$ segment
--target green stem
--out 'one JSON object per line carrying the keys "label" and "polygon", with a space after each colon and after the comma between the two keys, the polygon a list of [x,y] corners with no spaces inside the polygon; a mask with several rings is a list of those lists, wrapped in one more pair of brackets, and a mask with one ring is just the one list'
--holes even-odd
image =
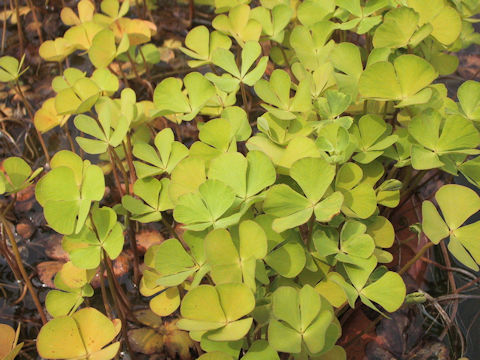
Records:
{"label": "green stem", "polygon": [[423,246],[416,254],[413,258],[408,261],[400,270],[397,274],[401,275],[408,271],[411,266],[422,257],[425,252],[430,248],[435,245],[434,243],[430,242],[429,242]]}

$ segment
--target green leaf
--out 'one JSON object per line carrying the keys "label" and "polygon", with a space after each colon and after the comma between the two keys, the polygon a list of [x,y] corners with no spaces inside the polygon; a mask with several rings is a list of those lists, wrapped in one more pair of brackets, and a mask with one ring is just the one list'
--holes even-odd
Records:
{"label": "green leaf", "polygon": [[359,166],[353,163],[345,163],[338,171],[335,181],[335,189],[343,194],[344,200],[342,210],[347,216],[357,217],[363,219],[370,217],[374,213],[377,204],[377,200],[375,192],[370,184],[363,180],[363,171]]}
{"label": "green leaf", "polygon": [[245,360],[278,360],[280,359],[276,351],[270,346],[266,340],[256,340],[250,347],[247,353],[240,359]]}
{"label": "green leaf", "polygon": [[372,98],[378,100],[405,100],[415,95],[431,83],[437,76],[437,74],[432,66],[426,60],[414,55],[401,55],[395,59],[393,64],[385,61],[376,62],[368,66],[360,77],[359,84],[359,91],[362,96],[366,98]]}
{"label": "green leaf", "polygon": [[275,69],[272,74],[269,81],[261,79],[254,86],[256,94],[266,103],[261,105],[279,119],[286,120],[293,120],[297,116],[293,113],[303,113],[307,112],[311,109],[310,84],[307,80],[302,81],[298,84],[294,98],[290,98],[291,79],[286,71],[279,69]]}
{"label": "green leaf", "polygon": [[223,341],[234,341],[242,338],[249,330],[252,318],[242,318],[251,312],[255,306],[255,300],[251,291],[246,285],[239,283],[232,283],[214,286],[208,285],[201,285],[189,291],[182,300],[181,311],[182,318],[178,321],[177,326],[182,329],[192,331],[208,331],[206,337]]}
{"label": "green leaf", "polygon": [[35,189],[35,193],[37,200],[44,209],[44,215],[49,225],[57,232],[67,235],[74,233],[78,233],[82,228],[87,216],[92,201],[100,201],[103,197],[105,189],[104,177],[101,169],[97,165],[92,165],[86,160],[82,163],[81,157],[69,151],[60,151],[52,158],[51,163],[52,170],[38,182]]}
{"label": "green leaf", "polygon": [[274,293],[272,299],[272,308],[275,319],[270,321],[268,331],[269,344],[276,350],[281,352],[300,353],[303,343],[311,353],[318,353],[325,349],[326,342],[325,341],[327,331],[333,319],[333,312],[331,307],[326,300],[322,299],[316,291],[310,285],[306,285],[301,289],[296,289],[292,287],[281,286]]}
{"label": "green leaf", "polygon": [[448,115],[444,120],[439,112],[426,110],[412,119],[408,127],[408,132],[421,146],[415,145],[412,148],[412,166],[416,169],[427,169],[444,166],[445,159],[444,155],[453,154],[477,154],[476,148],[480,142],[480,135],[472,123],[472,122],[458,115]]}
{"label": "green leaf", "polygon": [[480,222],[476,222],[471,224],[462,226],[468,218],[480,210],[480,197],[472,190],[466,187],[453,184],[441,186],[435,195],[435,197],[445,220],[442,220],[434,205],[430,201],[425,201],[422,205],[422,214],[423,216],[422,229],[427,237],[434,243],[438,243],[443,239],[450,235],[450,241],[448,247],[452,254],[461,262],[477,272],[480,261],[480,249],[477,245],[477,235]]}
{"label": "green leaf", "polygon": [[387,312],[393,312],[400,308],[404,301],[406,294],[406,288],[401,276],[394,272],[388,270],[381,278],[361,290],[360,294],[377,303],[383,307]]}
{"label": "green leaf", "polygon": [[373,44],[375,48],[395,48],[406,47],[410,42],[412,35],[416,32],[419,16],[415,11],[407,7],[398,7],[400,8],[393,9],[387,12],[384,16],[383,22],[375,31],[373,38]]}
{"label": "green leaf", "polygon": [[245,4],[240,4],[230,9],[228,15],[223,14],[216,16],[212,22],[212,25],[215,29],[232,36],[241,47],[245,46],[245,42],[252,41],[258,41],[261,35],[262,27],[258,21],[250,18],[250,12],[251,10],[249,6]]}
{"label": "green leaf", "polygon": [[203,107],[215,94],[215,87],[201,74],[197,72],[193,72],[186,75],[183,81],[185,88],[185,93],[182,92],[182,81],[175,78],[169,78],[165,79],[155,88],[154,97],[154,103],[157,110],[155,115],[170,115],[174,117],[175,121],[179,122],[183,121],[191,121]]}
{"label": "green leaf", "polygon": [[427,4],[420,0],[408,0],[407,2],[409,7],[413,8],[420,16],[420,25],[427,23],[431,24],[433,29],[431,35],[437,40],[444,45],[452,44],[460,35],[462,27],[460,14],[452,7],[448,5],[448,2],[441,0],[434,0]]}
{"label": "green leaf", "polygon": [[94,269],[98,267],[102,256],[101,251],[105,250],[111,260],[115,259],[121,253],[124,243],[123,230],[121,224],[117,222],[117,217],[115,211],[107,207],[92,209],[92,217],[93,223],[86,224],[78,234],[65,236],[63,240],[62,245],[69,254],[74,265],[83,269]]}
{"label": "green leaf", "polygon": [[40,356],[51,359],[59,359],[86,358],[89,356],[97,356],[102,359],[112,359],[116,354],[120,347],[120,343],[116,342],[107,347],[102,350],[102,348],[112,341],[121,329],[121,325],[118,319],[111,321],[104,315],[94,308],[85,308],[80,310],[70,317],[66,316],[55,318],[43,326],[37,338],[37,349]]}
{"label": "green leaf", "polygon": [[216,49],[224,49],[228,50],[231,46],[231,41],[229,37],[217,31],[210,32],[204,25],[198,26],[189,31],[185,39],[185,44],[186,48],[180,48],[185,54],[194,59],[187,62],[190,67],[198,67],[212,62],[212,56]]}
{"label": "green leaf", "polygon": [[480,83],[475,81],[469,80],[461,84],[458,90],[457,95],[459,102],[459,107],[463,113],[468,119],[476,121],[480,121]]}
{"label": "green leaf", "polygon": [[143,142],[138,142],[134,145],[133,152],[134,156],[143,162],[134,161],[134,165],[136,170],[137,176],[141,178],[158,175],[165,173],[172,173],[177,164],[188,155],[188,149],[182,143],[175,141],[173,132],[169,127],[161,131],[156,135],[154,140],[155,148],[148,144]]}
{"label": "green leaf", "polygon": [[4,188],[3,192],[14,193],[18,192],[24,189],[30,185],[35,177],[44,169],[40,168],[33,172],[31,168],[22,158],[16,157],[9,157],[3,161],[3,165],[4,175],[2,172],[2,180]]}
{"label": "green leaf", "polygon": [[231,188],[220,181],[216,180],[208,180],[199,186],[198,192],[185,194],[178,199],[174,211],[174,217],[176,221],[185,224],[185,228],[199,231],[203,230],[211,226],[215,226],[217,222],[233,204],[235,196]]}
{"label": "green leaf", "polygon": [[140,199],[135,198],[129,195],[122,196],[122,206],[132,214],[132,219],[137,221],[146,223],[160,220],[162,217],[161,212],[169,209],[173,209],[173,205],[171,202],[168,194],[169,190],[170,181],[167,177],[160,180],[151,177],[137,180],[134,185],[134,192]]}
{"label": "green leaf", "polygon": [[15,58],[10,56],[4,56],[0,58],[0,82],[11,82],[15,81],[19,78],[22,73],[21,68],[23,64],[24,56],[22,58],[20,62]]}

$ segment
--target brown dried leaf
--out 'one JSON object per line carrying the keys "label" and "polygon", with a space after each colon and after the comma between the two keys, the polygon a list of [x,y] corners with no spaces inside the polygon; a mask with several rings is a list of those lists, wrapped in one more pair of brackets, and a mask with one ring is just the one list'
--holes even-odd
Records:
{"label": "brown dried leaf", "polygon": [[178,318],[169,322],[165,322],[164,327],[166,333],[164,336],[164,340],[165,348],[167,352],[171,358],[176,358],[177,354],[181,360],[191,360],[192,358],[190,351],[195,346],[193,340],[189,337],[188,333],[179,329],[176,325]]}
{"label": "brown dried leaf", "polygon": [[23,218],[19,222],[16,226],[16,231],[23,239],[27,239],[31,238],[31,237],[35,231],[35,229],[31,221],[27,219]]}
{"label": "brown dried leaf", "polygon": [[37,265],[36,267],[39,279],[42,283],[51,288],[55,288],[54,281],[55,274],[62,269],[64,263],[60,261],[46,261]]}
{"label": "brown dried leaf", "polygon": [[161,243],[165,240],[161,233],[160,232],[156,230],[143,230],[136,234],[136,238],[137,248],[143,253],[145,253],[151,245],[156,245]]}

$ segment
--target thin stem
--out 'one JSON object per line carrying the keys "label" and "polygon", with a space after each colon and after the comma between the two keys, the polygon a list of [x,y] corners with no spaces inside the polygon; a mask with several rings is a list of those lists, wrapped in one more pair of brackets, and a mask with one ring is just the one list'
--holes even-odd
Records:
{"label": "thin stem", "polygon": [[[33,108],[25,97],[18,81],[18,79],[17,78],[15,82],[16,86],[14,88],[24,104],[26,108],[32,124],[34,124],[33,118],[34,120]],[[45,143],[43,138],[41,134],[35,126],[34,127],[36,132],[41,146],[43,151],[46,158],[47,163],[50,163],[50,157]]]}
{"label": "thin stem", "polygon": [[116,153],[112,147],[110,145],[110,151],[113,157],[114,161],[120,170],[120,171],[122,174],[124,181],[126,189],[126,193],[129,194],[130,194],[130,186],[127,172],[126,171],[121,160]]}
{"label": "thin stem", "polygon": [[37,13],[35,8],[33,5],[31,0],[27,0],[27,3],[31,11],[33,17],[36,30],[38,36],[41,44],[42,42],[43,44],[43,38],[41,30],[41,25],[39,21],[38,20]]}
{"label": "thin stem", "polygon": [[15,258],[18,268],[27,287],[31,295],[38,312],[41,318],[43,324],[47,324],[47,319],[43,310],[42,306],[40,302],[33,286],[24,267],[18,247],[15,240],[14,235],[9,226],[8,222],[2,214],[0,214],[0,220],[7,235],[10,241]]}
{"label": "thin stem", "polygon": [[67,138],[72,152],[76,154],[77,154],[71,134],[68,127],[68,123],[67,123],[62,127],[65,133]]}
{"label": "thin stem", "polygon": [[130,180],[132,184],[135,183],[136,179],[136,175],[135,168],[133,162],[133,154],[130,134],[128,132],[126,140],[126,145],[124,141],[123,145],[128,166],[130,175]]}
{"label": "thin stem", "polygon": [[105,281],[104,277],[105,269],[103,262],[100,262],[100,268],[99,272],[100,280],[100,284],[101,290],[102,300],[104,304],[106,315],[111,319],[113,319],[110,306],[107,295],[104,281]]}
{"label": "thin stem", "polygon": [[120,180],[118,175],[117,170],[114,159],[112,154],[111,147],[109,147],[108,150],[110,161],[112,167],[112,171],[114,176],[114,180],[117,188],[119,192],[120,196],[123,196],[123,191],[122,189]]}
{"label": "thin stem", "polygon": [[126,347],[127,347],[127,352],[133,360],[132,354],[133,354],[129,341],[127,331],[127,319],[123,307],[120,302],[117,291],[115,281],[115,277],[111,268],[111,262],[106,253],[104,249],[103,251],[104,261],[106,266],[107,272],[107,277],[109,284],[109,288],[111,292],[113,300],[119,316],[122,323],[122,332]]}
{"label": "thin stem", "polygon": [[15,12],[17,19],[17,31],[19,39],[20,54],[23,54],[24,52],[24,40],[23,31],[21,25],[21,21],[19,9],[19,1],[17,0],[15,0]]}
{"label": "thin stem", "polygon": [[162,222],[170,233],[174,238],[179,239],[179,237],[174,229],[170,223],[162,216],[161,222],[162,220]]}
{"label": "thin stem", "polygon": [[422,257],[425,252],[431,247],[435,245],[434,243],[430,242],[429,242],[423,246],[416,254],[416,255],[405,264],[398,273],[400,275],[401,275],[408,271],[411,266],[418,260]]}
{"label": "thin stem", "polygon": [[[449,255],[445,242],[442,241],[440,244],[441,250],[444,258],[445,264],[448,268],[451,268],[451,263]],[[457,289],[454,277],[453,272],[449,271],[447,271],[447,273],[449,281],[451,288],[450,290],[455,294],[457,291]],[[451,319],[455,319],[458,308],[458,300],[454,300],[450,316],[451,316]],[[440,339],[441,341],[447,334],[451,323],[449,323],[444,329],[441,334]]]}

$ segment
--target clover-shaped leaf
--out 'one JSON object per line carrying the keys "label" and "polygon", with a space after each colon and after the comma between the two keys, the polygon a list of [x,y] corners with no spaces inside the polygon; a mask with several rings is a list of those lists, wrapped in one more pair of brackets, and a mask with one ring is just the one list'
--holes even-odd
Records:
{"label": "clover-shaped leaf", "polygon": [[369,217],[375,212],[377,204],[376,194],[371,184],[362,180],[364,176],[363,170],[357,165],[349,162],[344,164],[338,171],[335,180],[335,190],[340,192],[343,194],[344,198],[342,209],[345,215],[362,219],[365,219]]}
{"label": "clover-shaped leaf", "polygon": [[40,356],[49,359],[89,359],[93,357],[97,359],[112,359],[117,353],[120,347],[120,342],[116,342],[106,347],[105,346],[111,342],[119,332],[121,328],[121,322],[117,319],[111,321],[104,315],[94,308],[88,307],[80,310],[71,316],[56,317],[43,326],[37,338],[37,350]]}
{"label": "clover-shaped leaf", "polygon": [[480,121],[480,83],[472,80],[468,80],[461,84],[458,90],[457,95],[459,102],[458,106],[462,113],[467,119],[475,121]]}
{"label": "clover-shaped leaf", "polygon": [[443,45],[451,45],[459,36],[462,29],[462,24],[461,17],[457,10],[451,6],[445,0],[434,0],[428,3],[428,4],[420,0],[408,0],[407,2],[408,6],[414,9],[419,15],[419,19],[420,25],[429,24],[432,28],[431,35]]}
{"label": "clover-shaped leaf", "polygon": [[150,309],[158,316],[168,316],[177,310],[180,305],[180,296],[178,287],[174,286],[171,287],[157,286],[150,288],[145,285],[145,281],[142,281],[146,278],[142,278],[142,280],[140,283],[140,293],[144,296],[151,297],[149,304]]}
{"label": "clover-shaped leaf", "polygon": [[[190,148],[190,156],[195,157],[199,157],[208,162],[223,153],[227,152],[236,151],[237,147],[237,139],[238,137],[236,133],[239,129],[226,118],[219,118],[217,119],[213,119],[203,124],[200,128],[198,137],[200,141],[196,141]],[[241,113],[246,117],[246,112]]]}
{"label": "clover-shaped leaf", "polygon": [[305,195],[300,194],[287,185],[283,184],[275,185],[267,192],[263,211],[278,218],[273,221],[273,229],[278,232],[298,226],[307,222],[314,213],[317,221],[323,222],[327,222],[340,212],[343,201],[343,197],[340,192],[326,193],[335,176],[335,166],[330,164],[323,159],[315,158],[305,158],[297,161],[293,164],[290,170],[290,176],[295,180],[302,190]]}
{"label": "clover-shaped leaf", "polygon": [[260,98],[266,103],[261,105],[276,117],[283,120],[291,120],[296,118],[296,113],[305,113],[310,111],[312,107],[310,93],[310,83],[306,80],[300,82],[297,87],[294,97],[290,99],[290,92],[292,84],[290,76],[283,69],[275,69],[272,74],[269,81],[261,79],[255,85],[255,91]]}
{"label": "clover-shaped leaf", "polygon": [[418,144],[413,144],[411,150],[412,166],[416,169],[429,169],[448,165],[449,160],[448,156],[454,154],[477,154],[480,152],[476,149],[480,142],[480,134],[471,121],[459,115],[448,115],[444,120],[438,111],[427,111],[413,117],[408,127],[409,134],[416,140]]}
{"label": "clover-shaped leaf", "polygon": [[69,68],[64,72],[63,76],[58,76],[52,81],[52,86],[57,93],[55,100],[55,105],[58,115],[71,114],[77,114],[87,112],[95,104],[99,97],[101,90],[93,80],[86,78],[84,74],[76,69]]}
{"label": "clover-shaped leaf", "polygon": [[[344,22],[340,25],[342,30],[351,30],[355,28],[357,30],[353,30],[358,34],[363,34],[371,30],[371,29],[382,21],[381,15],[375,15],[375,13],[388,5],[388,1],[384,0],[378,1],[367,1],[363,7],[360,0],[336,0],[335,3],[341,9],[345,10],[346,14],[335,14]],[[349,14],[353,16],[354,18],[350,20]]]}
{"label": "clover-shaped leaf", "polygon": [[298,5],[297,12],[297,16],[302,24],[308,27],[315,25],[322,21],[328,20],[332,16],[335,9],[335,0],[306,0]]}
{"label": "clover-shaped leaf", "polygon": [[385,149],[395,143],[397,139],[397,135],[391,135],[391,126],[384,121],[381,117],[374,115],[364,115],[359,119],[358,124],[355,124],[352,128],[353,135],[356,140],[358,148],[358,153],[352,158],[358,162],[364,164],[370,163],[377,158],[382,155]]}
{"label": "clover-shaped leaf", "polygon": [[[170,198],[175,205],[182,195],[195,192],[199,187],[202,184],[206,181],[206,172],[205,161],[197,157],[197,158],[188,157],[179,162],[171,174],[171,181],[169,191]],[[191,176],[192,174],[196,174],[196,176]]]}
{"label": "clover-shaped leaf", "polygon": [[314,244],[318,252],[322,256],[329,256],[333,255],[337,261],[348,263],[355,262],[351,259],[357,257],[367,259],[373,254],[375,247],[375,243],[371,236],[366,233],[367,226],[358,221],[350,220],[344,224],[340,233],[340,239],[338,239],[338,233],[334,230],[327,230],[329,231],[320,230],[316,231],[313,238]]}
{"label": "clover-shaped leaf", "polygon": [[98,267],[103,256],[102,251],[105,251],[112,260],[116,258],[121,253],[124,243],[123,229],[121,224],[117,220],[117,215],[113,209],[106,207],[92,209],[92,215],[91,220],[86,223],[79,233],[65,236],[62,243],[63,248],[69,253],[72,263],[76,266],[83,269],[94,269]]}
{"label": "clover-shaped leaf", "polygon": [[262,25],[256,20],[250,17],[251,8],[245,4],[241,4],[230,9],[228,15],[222,14],[214,18],[212,25],[215,29],[220,31],[233,37],[242,48],[247,41],[258,41],[262,31]]}
{"label": "clover-shaped leaf", "polygon": [[64,7],[60,13],[60,17],[63,23],[68,26],[77,25],[82,23],[92,21],[95,10],[95,5],[89,0],[80,0],[77,5],[78,15],[69,7]]}
{"label": "clover-shaped leaf", "polygon": [[221,181],[209,179],[203,183],[198,187],[198,191],[192,193],[188,193],[181,196],[176,203],[173,215],[176,221],[185,224],[185,228],[197,231],[203,230],[211,226],[218,227],[225,227],[232,224],[231,221],[236,222],[230,217],[223,217],[233,204],[235,199],[235,195],[231,187],[227,186]]}
{"label": "clover-shaped leaf", "polygon": [[212,231],[206,236],[204,245],[205,249],[206,260],[211,268],[210,273],[215,284],[234,283],[239,283],[244,282],[254,292],[256,288],[255,277],[255,273],[257,261],[263,259],[267,254],[267,240],[266,235],[261,226],[251,220],[247,220],[240,223],[239,228],[239,239],[237,244],[235,244],[229,232],[224,229],[216,229]]}
{"label": "clover-shaped leaf", "polygon": [[47,310],[51,316],[55,317],[69,315],[76,311],[79,306],[83,303],[85,297],[91,297],[94,292],[90,284],[86,284],[77,288],[66,285],[62,278],[62,272],[58,272],[55,278],[54,282],[56,289],[49,291],[45,300],[45,305]]}
{"label": "clover-shaped leaf", "polygon": [[359,82],[359,92],[365,98],[372,98],[378,100],[398,100],[401,102],[396,106],[401,106],[428,102],[430,98],[432,89],[425,88],[438,76],[433,67],[426,60],[414,55],[401,55],[394,60],[393,64],[386,61],[375,62],[367,67],[361,76]]}
{"label": "clover-shaped leaf", "polygon": [[203,331],[208,339],[216,341],[235,341],[243,338],[249,330],[252,324],[252,317],[244,317],[253,311],[255,305],[255,299],[253,294],[249,288],[244,284],[240,283],[231,283],[214,286],[208,285],[201,285],[188,292],[183,299],[180,310],[182,318],[178,321],[177,326],[181,329],[191,331]]}
{"label": "clover-shaped leaf", "polygon": [[182,143],[175,141],[173,131],[169,128],[165,128],[156,135],[154,142],[155,148],[148,144],[143,142],[137,142],[134,146],[133,153],[135,157],[143,161],[134,161],[135,169],[138,177],[141,178],[158,175],[166,172],[170,174],[178,163],[188,155],[188,149]]}
{"label": "clover-shaped leaf", "polygon": [[79,156],[69,151],[59,151],[51,160],[51,166],[52,170],[43,177],[37,184],[35,189],[35,193],[37,200],[44,209],[44,215],[49,225],[56,231],[66,235],[80,232],[88,215],[92,201],[100,201],[103,197],[105,189],[104,176],[101,168],[95,165],[91,165],[88,160],[83,161]]}
{"label": "clover-shaped leaf", "polygon": [[419,42],[417,38],[420,36],[420,40],[429,35],[432,30],[431,26],[420,30],[416,33],[418,24],[419,16],[413,9],[406,7],[400,7],[388,11],[384,16],[383,22],[375,31],[373,39],[373,44],[375,48],[396,48],[405,47],[410,44],[414,46]]}
{"label": "clover-shaped leaf", "polygon": [[309,28],[305,26],[297,25],[292,31],[289,40],[291,45],[294,50],[297,57],[305,68],[312,71],[317,69],[325,63],[334,45],[334,41],[327,42],[333,32],[337,27],[335,23],[328,21],[321,21]]}
{"label": "clover-shaped leaf", "polygon": [[387,271],[377,280],[363,288],[359,293],[362,302],[374,310],[379,311],[372,301],[382,306],[386,311],[391,312],[398,310],[404,301],[406,293],[406,287],[400,275],[392,271]]}
{"label": "clover-shaped leaf", "polygon": [[96,34],[93,38],[92,43],[88,51],[88,55],[91,62],[97,69],[105,68],[111,64],[111,63],[118,55],[127,51],[129,47],[128,37],[125,35],[122,39],[117,47],[115,40],[115,36],[113,32],[108,29],[104,29]]}
{"label": "clover-shaped leaf", "polygon": [[359,80],[363,70],[362,60],[359,47],[354,44],[347,42],[343,42],[335,45],[329,54],[331,63],[337,71],[334,73],[334,77],[340,91],[341,91],[349,96],[353,99],[357,98]]}
{"label": "clover-shaped leaf", "polygon": [[268,56],[263,56],[255,67],[252,67],[257,59],[261,54],[261,47],[259,43],[255,41],[247,41],[244,46],[241,53],[241,65],[240,70],[237,66],[233,53],[226,49],[221,48],[217,49],[213,52],[212,63],[221,68],[231,75],[231,78],[221,77],[212,73],[208,73],[206,77],[224,91],[231,92],[235,90],[241,82],[249,86],[252,86],[261,78],[265,71],[268,60]]}
{"label": "clover-shaped leaf", "polygon": [[96,35],[100,32],[105,29],[104,26],[92,21],[88,21],[72,27],[66,31],[63,37],[68,43],[76,49],[84,51],[88,51],[92,45],[93,40]]}
{"label": "clover-shaped leaf", "polygon": [[475,191],[463,186],[452,184],[441,186],[435,195],[435,197],[443,216],[443,220],[434,204],[428,200],[423,202],[422,207],[422,212],[423,218],[422,225],[422,229],[425,234],[434,244],[438,244],[443,238],[450,237],[448,249],[455,258],[466,266],[478,272],[480,261],[480,252],[478,246],[478,234],[480,222],[464,225],[465,221],[471,216],[480,210],[480,198]]}
{"label": "clover-shaped leaf", "polygon": [[[109,147],[115,148],[120,145],[125,138],[130,126],[132,116],[128,116],[128,111],[125,107],[129,101],[126,96],[122,96],[122,106],[118,106],[113,100],[106,98],[100,103],[96,107],[98,115],[98,120],[84,114],[78,115],[74,118],[74,123],[78,130],[93,137],[93,139],[82,136],[76,137],[76,141],[85,152],[92,154],[101,154],[106,152]],[[121,93],[125,95],[126,89]]]}
{"label": "clover-shaped leaf", "polygon": [[39,55],[46,61],[50,61],[61,62],[70,54],[75,51],[75,47],[68,41],[61,37],[52,40],[48,40],[42,43],[39,49]]}
{"label": "clover-shaped leaf", "polygon": [[43,168],[39,168],[34,171],[31,168],[22,158],[16,157],[9,157],[2,162],[3,171],[0,171],[0,194],[6,192],[9,194],[16,193],[24,189],[30,185],[35,177],[36,177],[42,172]]}
{"label": "clover-shaped leaf", "polygon": [[155,245],[148,249],[145,258],[147,269],[144,273],[144,279],[145,285],[149,288],[153,288],[157,286],[168,287],[180,285],[189,277],[194,275],[194,280],[192,283],[192,287],[199,284],[201,280],[208,270],[208,266],[204,266],[205,262],[205,257],[203,239],[206,233],[194,233],[187,231],[184,235],[184,239],[189,248],[189,252],[186,251],[180,242],[176,239],[170,239],[163,242],[159,245]]}
{"label": "clover-shaped leaf", "polygon": [[201,73],[193,72],[185,76],[183,83],[185,87],[186,93],[182,92],[182,80],[174,78],[168,78],[164,80],[155,88],[154,97],[154,103],[156,107],[155,115],[171,115],[176,122],[189,121],[193,119],[207,102],[211,98],[215,95],[215,88]]}
{"label": "clover-shaped leaf", "polygon": [[208,28],[202,25],[203,26],[198,26],[189,31],[185,39],[185,47],[180,48],[181,52],[194,59],[187,62],[190,67],[198,67],[212,62],[212,56],[216,49],[230,49],[232,43],[229,37],[217,31],[209,32]]}
{"label": "clover-shaped leaf", "polygon": [[293,12],[291,7],[285,4],[278,4],[270,10],[265,7],[261,6],[252,9],[250,16],[254,19],[258,21],[262,26],[262,33],[272,40],[282,44],[283,38],[284,40],[285,29],[291,19]]}
{"label": "clover-shaped leaf", "polygon": [[273,230],[272,225],[274,217],[270,215],[263,214],[255,218],[255,220],[263,229],[267,237],[268,253],[264,260],[267,265],[280,275],[287,278],[293,278],[301,272],[305,266],[306,260],[305,250],[301,239],[299,233],[293,230],[288,230],[279,234]]}
{"label": "clover-shaped leaf", "polygon": [[0,82],[15,82],[27,69],[22,70],[25,54],[19,62],[16,58],[9,56],[4,56],[0,58]]}
{"label": "clover-shaped leaf", "polygon": [[245,360],[279,360],[280,358],[277,352],[270,346],[266,340],[257,340],[250,346],[248,352],[240,359]]}
{"label": "clover-shaped leaf", "polygon": [[52,129],[57,126],[62,126],[69,120],[69,115],[59,115],[55,106],[55,98],[48,98],[42,105],[40,109],[36,111],[34,118],[34,123],[35,127],[39,132],[44,133]]}
{"label": "clover-shaped leaf", "polygon": [[[326,300],[321,298],[319,294],[309,285],[306,285],[300,289],[284,286],[280,287],[273,293],[272,302],[272,307],[274,319],[270,320],[268,328],[268,340],[270,345],[277,351],[297,354],[301,352],[304,345],[310,354],[315,354],[328,349],[324,347],[329,345],[326,340],[328,331],[335,331],[333,320],[334,316],[332,307]],[[340,335],[340,331],[336,328],[335,341]]]}
{"label": "clover-shaped leaf", "polygon": [[122,206],[133,215],[130,217],[134,220],[144,223],[154,222],[160,220],[162,217],[161,212],[166,210],[173,209],[173,205],[170,200],[168,193],[169,191],[170,179],[166,178],[162,178],[161,180],[151,177],[138,179],[135,183],[133,189],[135,195],[139,196],[139,200],[130,195],[126,195],[122,197]]}
{"label": "clover-shaped leaf", "polygon": [[258,151],[249,151],[246,157],[239,153],[225,153],[220,155],[213,160],[210,165],[208,175],[209,179],[214,179],[219,180],[228,185],[234,190],[236,196],[244,200],[251,198],[275,182],[276,176],[275,170],[273,165],[269,158],[264,154]]}

